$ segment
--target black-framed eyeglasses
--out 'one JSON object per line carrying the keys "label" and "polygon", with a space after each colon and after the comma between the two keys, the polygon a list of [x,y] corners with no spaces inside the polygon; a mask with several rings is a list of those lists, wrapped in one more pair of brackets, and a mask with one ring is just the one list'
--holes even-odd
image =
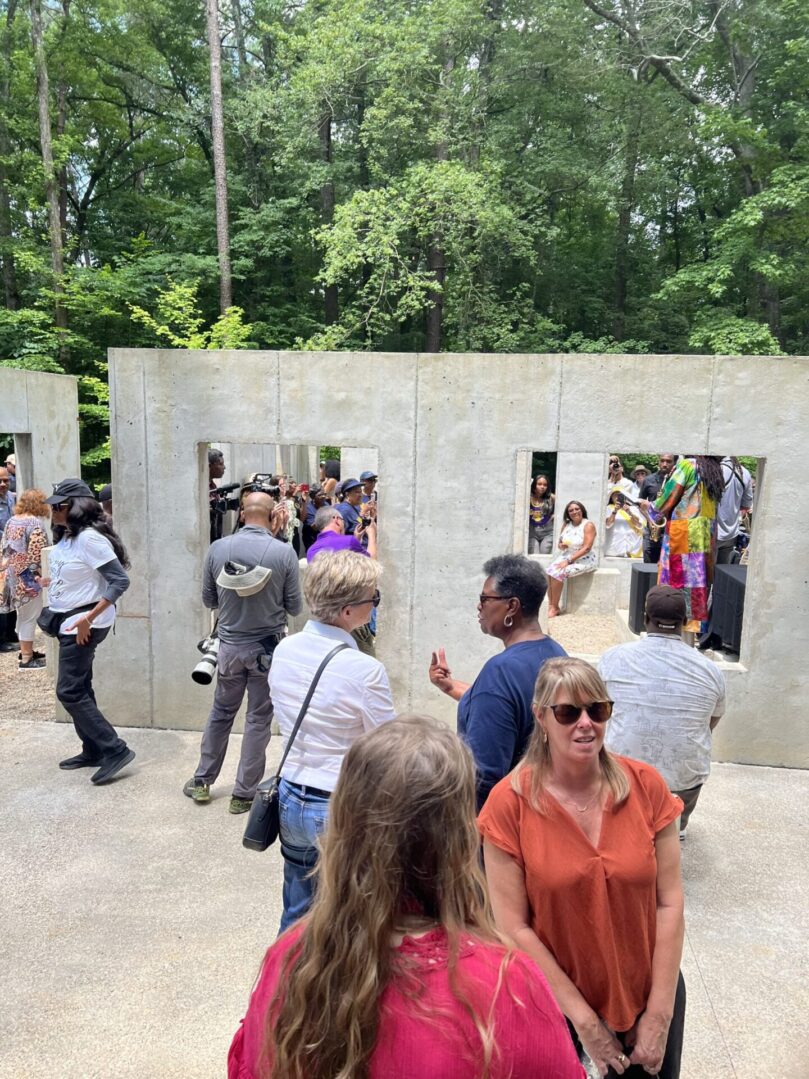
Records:
{"label": "black-framed eyeglasses", "polygon": [[479,596],[479,604],[484,606],[487,601],[498,600],[503,600],[507,601],[514,597],[510,596],[492,595],[481,593]]}
{"label": "black-framed eyeglasses", "polygon": [[601,723],[607,722],[611,717],[614,701],[609,700],[599,701],[584,705],[561,704],[547,705],[553,712],[557,722],[566,726],[575,724],[579,719],[582,712],[586,712],[592,722]]}
{"label": "black-framed eyeglasses", "polygon": [[377,588],[371,598],[360,601],[354,601],[345,605],[346,606],[357,606],[371,603],[375,609],[379,606],[381,599],[380,591]]}

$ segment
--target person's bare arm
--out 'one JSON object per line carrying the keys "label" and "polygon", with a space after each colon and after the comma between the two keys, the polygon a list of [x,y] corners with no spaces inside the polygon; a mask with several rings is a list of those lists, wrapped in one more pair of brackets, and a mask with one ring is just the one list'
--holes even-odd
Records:
{"label": "person's bare arm", "polygon": [[559,965],[552,953],[539,939],[530,926],[530,907],[526,891],[523,869],[511,856],[488,840],[484,840],[484,862],[491,903],[497,926],[521,950],[534,959],[544,974],[561,1009],[573,1025],[583,1045],[603,1077],[610,1066],[619,1074],[623,1074],[625,1067],[618,1058],[622,1051],[622,1047]]}
{"label": "person's bare arm", "polygon": [[359,526],[355,531],[355,538],[361,542],[363,536],[367,536],[368,542],[366,550],[369,556],[375,560],[377,557],[377,526],[375,521],[371,521],[368,526]]}
{"label": "person's bare arm", "polygon": [[675,820],[656,835],[655,842],[657,869],[657,911],[655,945],[652,966],[652,985],[645,1009],[637,1022],[631,1059],[633,1064],[641,1064],[649,1074],[656,1074],[662,1065],[673,1010],[682,954],[684,934],[684,900],[681,876],[678,824]]}
{"label": "person's bare arm", "polygon": [[594,543],[596,536],[596,530],[594,524],[589,521],[585,523],[584,532],[584,542],[581,548],[567,559],[567,563],[571,564],[584,556],[590,552]]}

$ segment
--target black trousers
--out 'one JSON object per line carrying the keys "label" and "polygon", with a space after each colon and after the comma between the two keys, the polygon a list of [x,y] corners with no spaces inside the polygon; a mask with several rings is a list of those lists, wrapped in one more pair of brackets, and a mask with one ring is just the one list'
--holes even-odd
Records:
{"label": "black trousers", "polygon": [[82,750],[88,758],[95,760],[114,755],[126,748],[126,744],[98,708],[92,684],[93,664],[96,649],[109,633],[109,628],[95,629],[91,629],[91,640],[85,645],[79,645],[75,635],[59,635],[59,657],[56,696],[72,719],[77,733],[82,743]]}
{"label": "black trousers", "polygon": [[662,548],[662,534],[659,540],[654,542],[646,529],[643,535],[643,562],[650,564],[658,564],[660,560]]}
{"label": "black trousers", "polygon": [[[670,1026],[664,1058],[657,1079],[679,1079],[683,1044],[686,1003],[686,990],[682,972],[678,977],[672,1020]],[[632,1065],[624,1071],[623,1076],[627,1079],[649,1079],[649,1075],[641,1065]],[[582,1048],[574,1029],[568,1020],[568,1024],[577,1052],[581,1055]],[[617,1032],[616,1037],[624,1046],[624,1052],[629,1058],[631,1051],[624,1042],[624,1034]],[[619,1079],[618,1073],[609,1067],[606,1079]]]}
{"label": "black trousers", "polygon": [[17,642],[16,626],[17,616],[16,611],[0,614],[0,644]]}

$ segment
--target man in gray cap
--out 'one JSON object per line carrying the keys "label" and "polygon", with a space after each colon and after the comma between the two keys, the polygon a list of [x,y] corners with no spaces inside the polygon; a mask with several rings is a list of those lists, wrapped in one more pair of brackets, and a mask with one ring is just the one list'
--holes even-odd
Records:
{"label": "man in gray cap", "polygon": [[292,546],[274,539],[271,528],[274,503],[270,495],[254,491],[245,497],[242,509],[244,527],[235,534],[215,541],[209,549],[203,572],[203,601],[207,608],[218,609],[217,635],[219,642],[216,686],[213,705],[202,737],[200,760],[194,775],[184,786],[184,793],[198,803],[210,801],[210,787],[221,771],[233,722],[246,692],[248,701],[240,761],[229,809],[232,814],[249,811],[258,784],[263,777],[271,728],[272,708],[267,677],[274,648],[286,632],[286,616],[299,614],[302,608],[298,561]]}
{"label": "man in gray cap", "polygon": [[615,705],[604,742],[613,753],[650,763],[661,773],[672,791],[684,801],[684,809],[680,823],[680,838],[684,840],[687,823],[710,771],[712,731],[725,711],[725,678],[716,665],[682,640],[682,628],[686,620],[686,605],[683,591],[666,585],[650,588],[646,600],[646,636],[637,642],[618,645],[606,651],[600,659],[599,670]]}

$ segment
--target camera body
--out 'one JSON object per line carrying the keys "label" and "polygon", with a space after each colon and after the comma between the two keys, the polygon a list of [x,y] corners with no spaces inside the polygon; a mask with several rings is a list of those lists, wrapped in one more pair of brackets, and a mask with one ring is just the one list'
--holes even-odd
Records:
{"label": "camera body", "polygon": [[242,485],[242,494],[253,492],[258,492],[265,493],[277,501],[281,498],[281,491],[280,486],[271,483],[272,478],[272,474],[255,473],[249,481]]}
{"label": "camera body", "polygon": [[219,638],[215,634],[211,634],[198,643],[197,647],[202,654],[202,658],[192,670],[191,676],[194,681],[201,685],[210,685],[213,680],[217,667],[217,661],[220,644]]}

